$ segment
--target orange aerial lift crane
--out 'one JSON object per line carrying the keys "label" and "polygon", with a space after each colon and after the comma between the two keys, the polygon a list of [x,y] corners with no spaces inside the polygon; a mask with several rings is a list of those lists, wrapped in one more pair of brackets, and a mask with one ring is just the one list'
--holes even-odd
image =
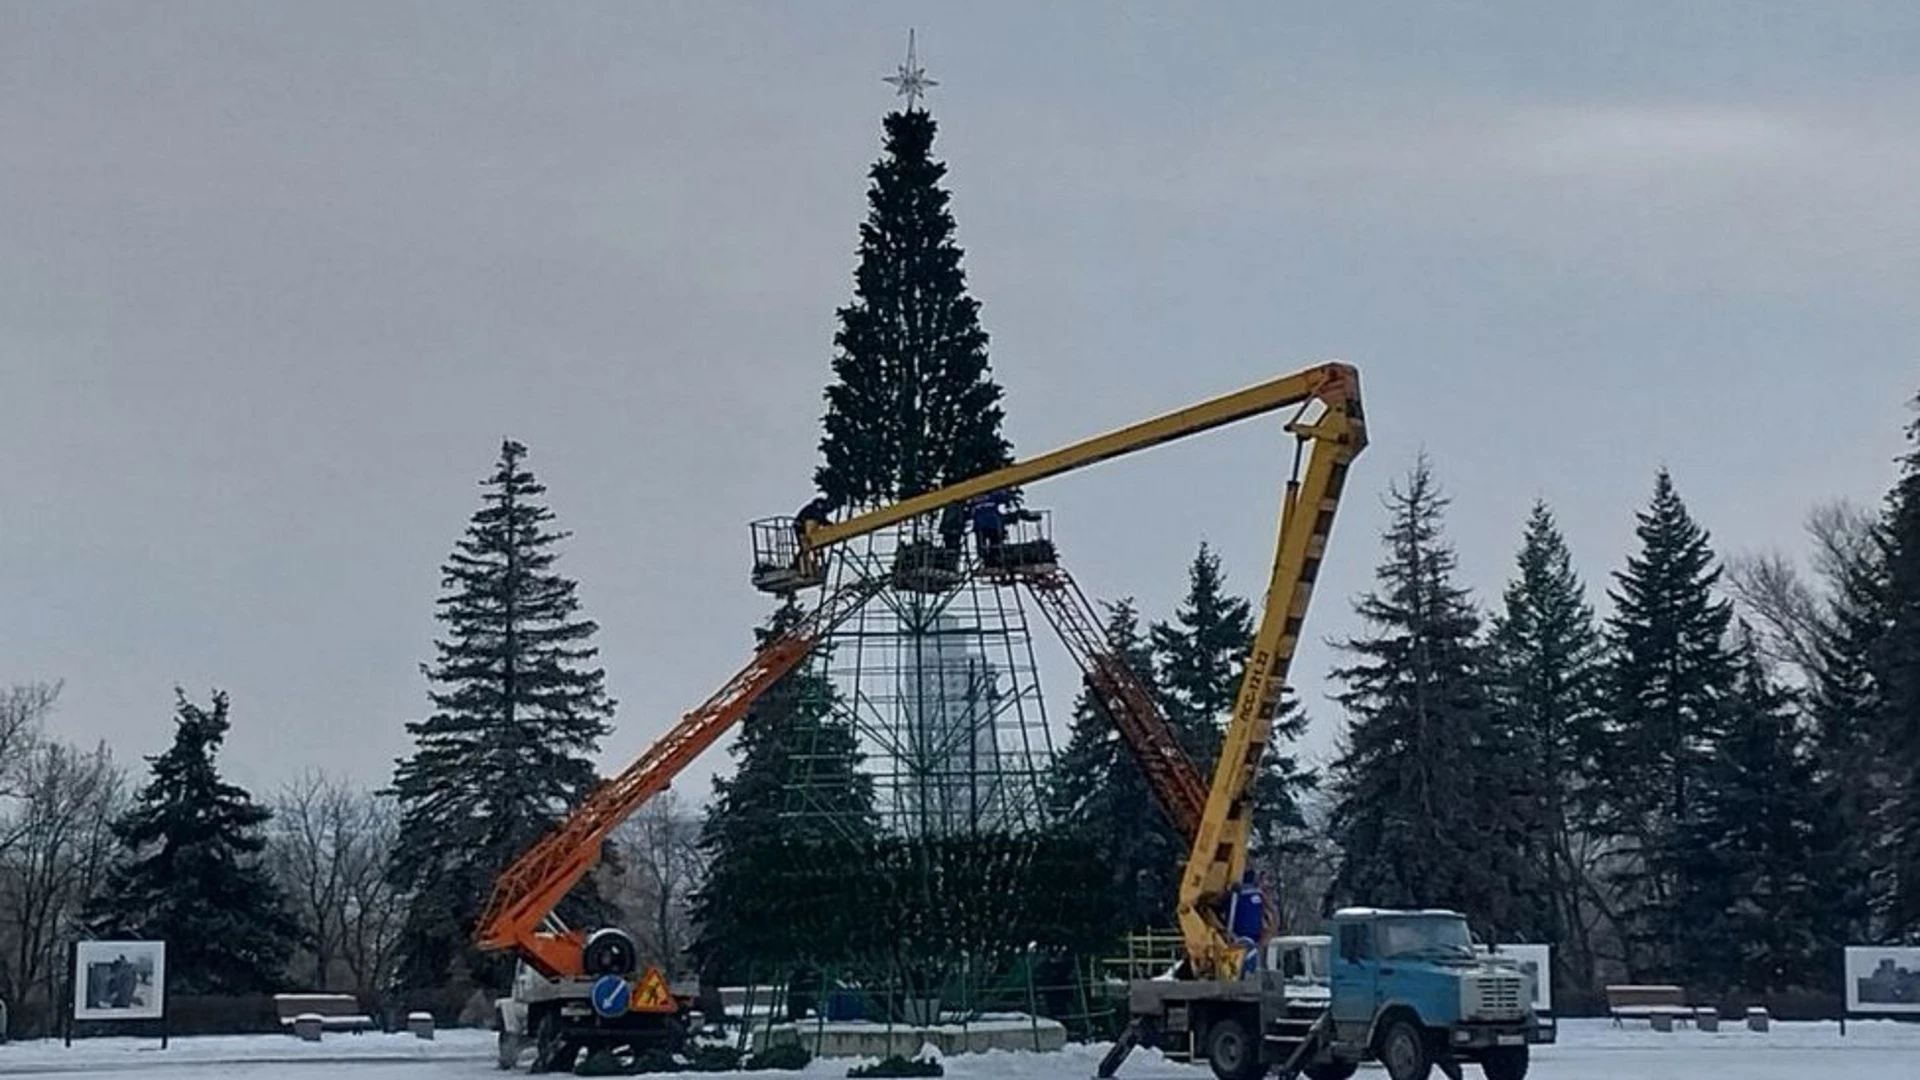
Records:
{"label": "orange aerial lift crane", "polygon": [[[1262,618],[1235,711],[1194,835],[1178,912],[1191,972],[1201,979],[1238,971],[1244,949],[1231,941],[1215,907],[1245,866],[1250,788],[1298,635],[1349,461],[1366,444],[1355,369],[1343,363],[1327,363],[1098,436],[1022,462],[838,522],[767,519],[753,523],[755,585],[780,594],[824,585],[826,547],[962,503],[1272,411],[1299,406],[1287,429],[1296,439],[1294,470],[1283,500],[1279,543]],[[565,1065],[584,1046],[641,1048],[678,1038],[671,1018],[686,1008],[652,967],[632,986],[623,981],[640,963],[632,937],[611,927],[589,935],[560,925],[554,913],[561,900],[594,866],[607,835],[744,715],[754,701],[884,585],[886,580],[857,578],[832,590],[798,627],[761,647],[747,666],[619,775],[604,783],[500,876],[477,927],[477,941],[484,950],[513,950],[522,961],[512,997],[501,1000],[501,1065],[511,1066],[528,1040],[536,1047],[536,1069]],[[1032,545],[1010,545],[988,572],[1058,569],[1045,539]],[[617,988],[631,997],[602,1003],[601,987]],[[947,573],[936,560],[903,568]],[[1302,476],[1300,448],[1313,445]],[[1177,797],[1190,807],[1191,791]]]}

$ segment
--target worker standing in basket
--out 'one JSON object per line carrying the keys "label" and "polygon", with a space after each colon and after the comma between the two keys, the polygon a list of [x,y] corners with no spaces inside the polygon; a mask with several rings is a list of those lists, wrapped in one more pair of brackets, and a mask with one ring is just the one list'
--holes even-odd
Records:
{"label": "worker standing in basket", "polygon": [[826,495],[817,495],[796,513],[793,526],[797,542],[803,546],[808,522],[824,525],[828,523],[830,514],[836,505],[836,500]]}
{"label": "worker standing in basket", "polygon": [[939,520],[938,529],[944,551],[949,555],[957,559],[961,548],[966,526],[968,508],[967,504],[956,502],[947,504],[943,509]]}
{"label": "worker standing in basket", "polygon": [[972,520],[979,557],[983,565],[993,565],[992,553],[998,551],[1005,543],[1005,524],[999,505],[1000,499],[996,494],[981,497],[973,503]]}

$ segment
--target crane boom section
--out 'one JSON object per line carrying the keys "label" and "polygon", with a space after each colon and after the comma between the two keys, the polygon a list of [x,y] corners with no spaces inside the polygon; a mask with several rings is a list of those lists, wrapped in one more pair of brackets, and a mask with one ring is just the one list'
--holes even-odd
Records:
{"label": "crane boom section", "polygon": [[1290,426],[1306,453],[1306,470],[1290,479],[1283,502],[1278,542],[1260,620],[1209,789],[1208,799],[1181,884],[1178,916],[1191,967],[1200,978],[1238,979],[1245,950],[1230,939],[1217,905],[1243,873],[1248,846],[1252,790],[1315,584],[1350,463],[1367,442],[1356,379],[1323,387],[1319,396],[1326,409],[1315,422]]}
{"label": "crane boom section", "polygon": [[1161,808],[1186,843],[1192,844],[1204,813],[1208,792],[1203,776],[1178,741],[1177,736],[1149,690],[1128,665],[1120,649],[1108,639],[1093,608],[1066,569],[1056,566],[1024,580],[1031,595],[1078,665],[1095,700],[1107,713]]}
{"label": "crane boom section", "polygon": [[815,551],[936,511],[946,506],[1006,488],[1016,488],[1106,460],[1213,429],[1271,411],[1330,397],[1357,399],[1358,373],[1348,364],[1329,362],[1164,414],[1002,468],[836,522],[808,524],[802,543],[803,552]]}
{"label": "crane boom section", "polygon": [[836,591],[787,632],[762,645],[747,664],[703,704],[688,713],[621,773],[598,786],[570,813],[500,875],[477,926],[476,943],[485,951],[512,949],[548,978],[583,974],[580,940],[576,937],[541,932],[563,897],[598,863],[603,842],[618,825],[658,792],[747,712],[766,690],[796,667],[830,631],[867,601],[880,585],[862,581]]}

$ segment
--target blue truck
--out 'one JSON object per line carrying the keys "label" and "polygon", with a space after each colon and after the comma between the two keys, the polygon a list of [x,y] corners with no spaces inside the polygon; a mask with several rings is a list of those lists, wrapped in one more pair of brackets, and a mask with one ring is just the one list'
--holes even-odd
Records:
{"label": "blue truck", "polygon": [[[1452,911],[1349,908],[1336,912],[1323,945],[1310,938],[1289,939],[1294,960],[1266,964],[1246,978],[1228,981],[1169,978],[1136,981],[1130,985],[1131,1039],[1178,1060],[1206,1060],[1219,1080],[1254,1080],[1272,1071],[1285,1080],[1346,1080],[1366,1061],[1380,1062],[1391,1080],[1426,1080],[1434,1070],[1459,1080],[1463,1065],[1477,1064],[1488,1080],[1524,1080],[1532,1046],[1555,1041],[1555,1025],[1535,1008],[1530,976],[1513,959],[1479,953],[1464,916]],[[1120,1053],[1101,1072],[1109,1077],[1125,1055]],[[1315,985],[1317,970],[1325,971],[1325,988]]]}

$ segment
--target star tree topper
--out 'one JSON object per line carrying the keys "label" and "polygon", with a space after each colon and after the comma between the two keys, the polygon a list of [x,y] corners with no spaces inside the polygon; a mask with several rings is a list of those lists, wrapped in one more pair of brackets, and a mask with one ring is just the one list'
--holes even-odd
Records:
{"label": "star tree topper", "polygon": [[924,69],[917,64],[914,31],[910,29],[906,62],[897,68],[896,74],[884,77],[884,81],[896,87],[896,95],[907,97],[907,109],[915,108],[916,99],[924,94],[927,89],[938,85],[937,81],[927,77]]}

